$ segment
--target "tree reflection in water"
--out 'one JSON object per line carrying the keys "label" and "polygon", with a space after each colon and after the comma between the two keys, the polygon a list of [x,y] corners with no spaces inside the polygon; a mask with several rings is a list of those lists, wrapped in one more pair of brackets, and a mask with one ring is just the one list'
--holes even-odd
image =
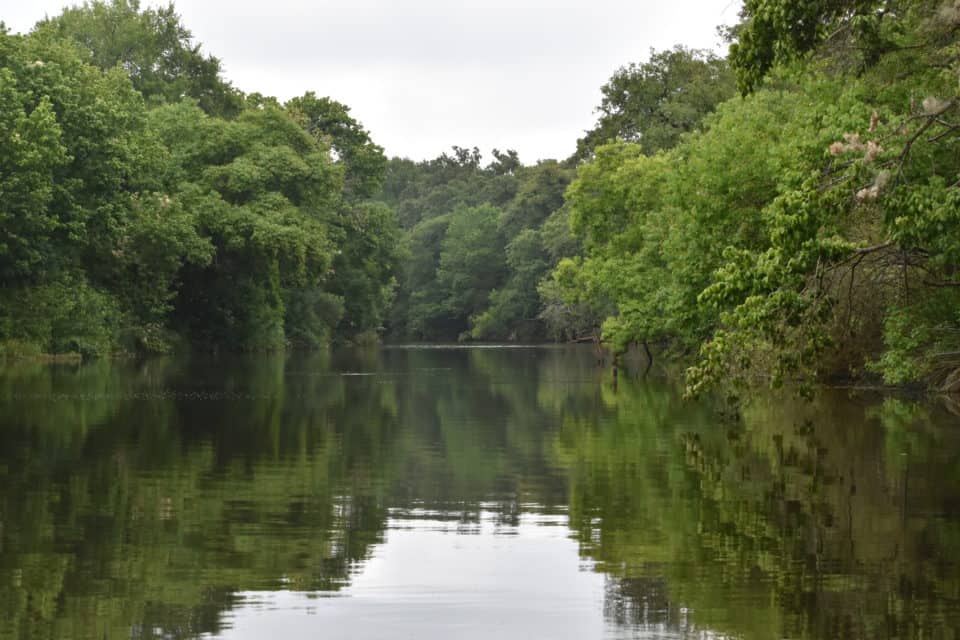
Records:
{"label": "tree reflection in water", "polygon": [[0,638],[196,637],[226,630],[226,616],[254,592],[338,593],[350,584],[391,530],[419,512],[460,522],[450,535],[523,535],[529,515],[562,516],[579,548],[585,568],[605,575],[603,614],[610,628],[688,638],[702,633],[743,638],[951,638],[960,626],[960,436],[955,417],[933,404],[824,392],[812,404],[760,394],[744,407],[739,422],[722,421],[708,403],[685,403],[667,383],[622,376],[615,392],[586,349],[399,349],[238,358],[97,362],[81,366],[23,364],[0,371]]}

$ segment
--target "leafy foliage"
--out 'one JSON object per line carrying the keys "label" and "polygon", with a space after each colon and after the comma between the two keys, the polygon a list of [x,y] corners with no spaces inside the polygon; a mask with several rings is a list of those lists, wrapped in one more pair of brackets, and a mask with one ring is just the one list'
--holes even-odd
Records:
{"label": "leafy foliage", "polygon": [[380,146],[373,143],[367,131],[349,115],[349,107],[325,97],[320,99],[311,91],[302,96],[291,100],[285,104],[285,108],[306,130],[335,151],[339,160],[345,167],[345,192],[352,200],[370,198],[380,186],[386,167],[386,159]]}
{"label": "leafy foliage", "polygon": [[382,179],[383,153],[344,105],[309,93],[285,106],[259,94],[243,97],[219,77],[219,61],[202,55],[172,8],[142,9],[136,1],[90,2],[39,24],[29,36],[0,33],[0,292],[0,343],[23,345],[6,352],[55,352],[166,351],[185,339],[199,346],[232,349],[273,349],[292,341],[312,346],[379,330],[393,292],[397,231],[392,212],[365,199]]}
{"label": "leafy foliage", "polygon": [[422,163],[391,159],[379,198],[396,209],[404,231],[405,256],[399,275],[399,288],[390,329],[394,335],[424,339],[536,340],[546,338],[546,326],[542,318],[538,285],[560,257],[574,253],[578,246],[563,214],[563,194],[574,173],[569,167],[550,159],[529,167],[521,164],[515,151],[493,150],[493,161],[484,167],[479,150],[453,147],[452,152]]}
{"label": "leafy foliage", "polygon": [[[561,262],[554,273],[555,290],[566,302],[611,309],[602,333],[618,353],[634,342],[657,342],[700,355],[688,378],[691,392],[733,380],[767,379],[774,384],[844,378],[877,371],[890,383],[923,382],[951,390],[958,380],[956,303],[958,258],[958,152],[957,27],[960,16],[951,3],[909,2],[878,12],[875,3],[790,3],[746,2],[744,23],[736,29],[732,61],[749,96],[722,103],[698,131],[667,152],[648,158],[643,147],[621,142],[597,148],[593,161],[581,167],[567,194],[575,232],[584,237],[584,257]],[[872,33],[876,38],[851,62],[837,42],[862,42]],[[773,73],[769,86],[757,88],[760,77]]]}
{"label": "leafy foliage", "polygon": [[727,62],[709,52],[687,49],[681,45],[670,50],[652,51],[648,62],[628,65],[617,70],[601,90],[603,97],[598,110],[600,116],[596,125],[577,142],[576,160],[589,159],[598,146],[617,140],[639,143],[647,154],[675,147],[682,134],[695,130],[716,106],[734,95],[734,79]]}
{"label": "leafy foliage", "polygon": [[753,90],[768,72],[778,63],[785,64],[809,52],[826,39],[839,39],[846,36],[854,40],[866,59],[874,62],[880,51],[880,28],[891,21],[887,14],[892,12],[894,21],[902,3],[879,0],[806,0],[799,2],[788,0],[746,0],[742,10],[744,21],[737,30],[737,41],[731,45],[730,56],[737,73],[739,87],[745,93]]}
{"label": "leafy foliage", "polygon": [[82,52],[84,61],[106,71],[118,67],[130,76],[134,86],[149,103],[174,103],[185,97],[193,98],[208,113],[226,116],[235,115],[242,108],[242,95],[220,77],[221,65],[217,58],[203,55],[200,45],[193,43],[191,33],[182,23],[172,4],[153,8],[141,8],[140,0],[91,0],[79,6],[68,7],[58,16],[41,21],[36,28],[36,36],[70,41]]}

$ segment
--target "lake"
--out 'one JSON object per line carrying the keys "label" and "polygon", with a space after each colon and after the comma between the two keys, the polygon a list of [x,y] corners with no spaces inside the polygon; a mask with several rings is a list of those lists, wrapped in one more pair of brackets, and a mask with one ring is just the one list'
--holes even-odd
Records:
{"label": "lake", "polygon": [[758,392],[737,410],[718,400],[684,401],[678,388],[661,379],[621,374],[616,385],[587,348],[386,348],[303,355],[98,361],[83,365],[23,363],[0,368],[0,638],[180,638],[605,639],[638,638],[955,639],[960,637],[960,419],[937,401],[843,391],[823,391],[811,401]]}

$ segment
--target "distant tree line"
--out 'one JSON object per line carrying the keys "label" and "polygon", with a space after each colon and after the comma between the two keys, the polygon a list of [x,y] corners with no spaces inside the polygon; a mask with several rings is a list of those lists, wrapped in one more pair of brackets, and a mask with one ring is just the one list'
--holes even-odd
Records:
{"label": "distant tree line", "polygon": [[653,52],[649,62],[620,68],[603,88],[598,123],[577,142],[576,154],[565,160],[543,160],[529,167],[521,164],[515,151],[492,150],[492,160],[485,166],[479,150],[454,146],[451,152],[424,163],[392,158],[379,198],[396,211],[403,231],[404,257],[396,305],[388,326],[392,333],[408,338],[542,341],[600,337],[599,326],[617,307],[602,299],[570,300],[550,275],[562,260],[582,255],[584,235],[571,229],[570,183],[581,173],[596,165],[597,149],[616,140],[629,141],[649,155],[676,146],[683,134],[697,129],[704,116],[735,93],[735,77],[725,61],[709,53],[677,46],[673,51]]}

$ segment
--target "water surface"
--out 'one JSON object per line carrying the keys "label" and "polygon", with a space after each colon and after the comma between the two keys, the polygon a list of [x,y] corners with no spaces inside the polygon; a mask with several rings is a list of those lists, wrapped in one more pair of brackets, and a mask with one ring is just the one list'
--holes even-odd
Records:
{"label": "water surface", "polygon": [[390,349],[272,357],[167,359],[66,365],[21,364],[0,369],[0,639],[29,638],[594,638],[914,638],[960,638],[960,419],[936,403],[825,391],[810,404],[784,396],[756,396],[737,415],[709,401],[685,403],[667,382],[622,376],[615,388],[587,349]]}

